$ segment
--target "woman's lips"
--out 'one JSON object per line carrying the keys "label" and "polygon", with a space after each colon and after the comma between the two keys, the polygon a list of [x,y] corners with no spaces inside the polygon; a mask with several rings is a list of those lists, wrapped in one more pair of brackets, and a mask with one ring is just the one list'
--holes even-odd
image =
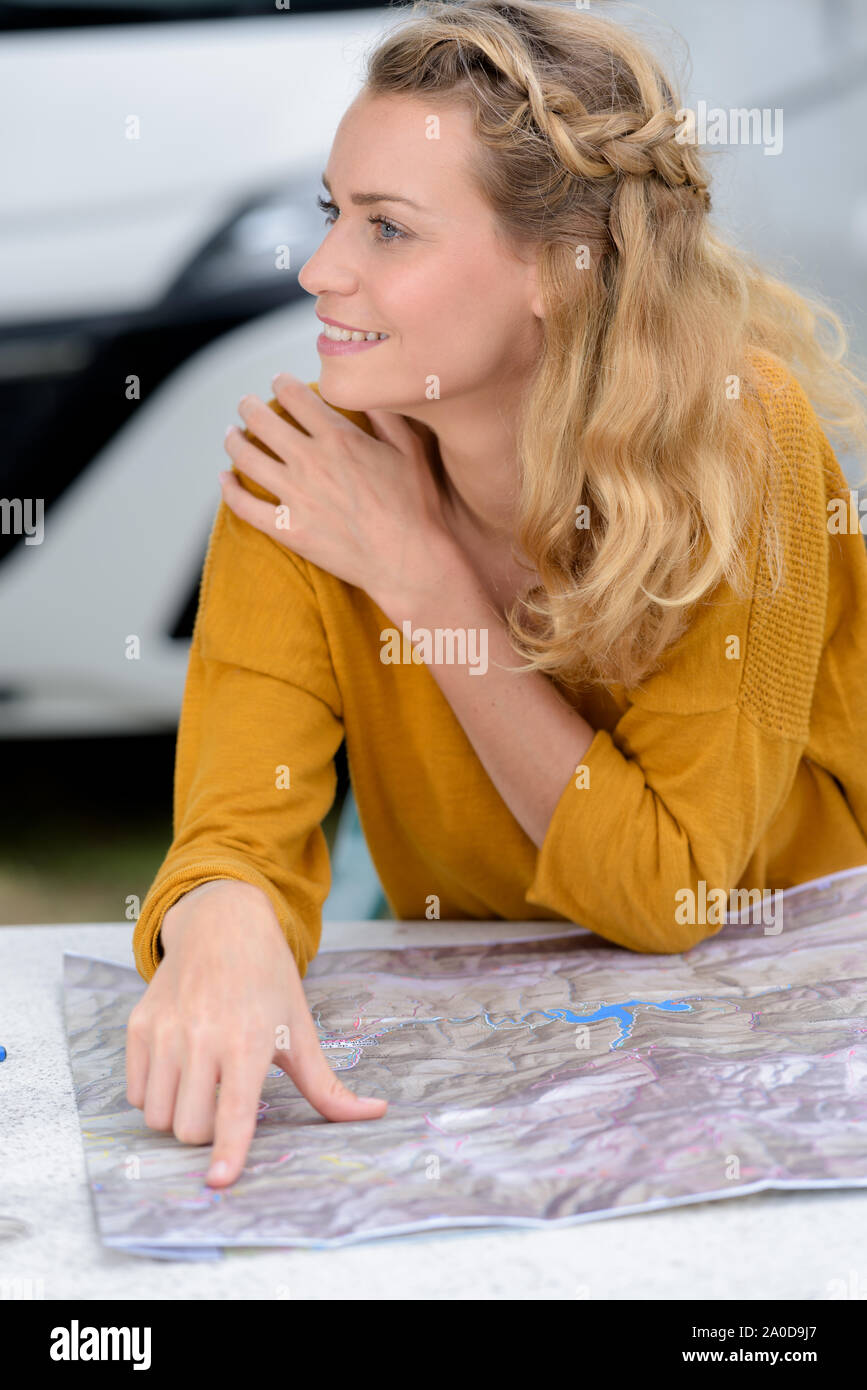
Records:
{"label": "woman's lips", "polygon": [[349,340],[345,341],[330,339],[324,332],[319,334],[316,344],[317,350],[324,355],[343,355],[375,348],[390,340],[389,338],[367,339],[356,341]]}

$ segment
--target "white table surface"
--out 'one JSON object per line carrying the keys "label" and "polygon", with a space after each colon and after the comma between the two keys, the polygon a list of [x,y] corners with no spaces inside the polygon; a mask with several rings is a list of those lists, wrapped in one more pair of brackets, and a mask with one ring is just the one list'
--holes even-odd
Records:
{"label": "white table surface", "polygon": [[[62,963],[64,949],[132,964],[132,922],[117,924],[0,927],[0,1040],[8,1054],[0,1069],[0,1214],[24,1222],[28,1232],[0,1242],[0,1280],[22,1280],[49,1299],[83,1298],[222,1299],[498,1299],[830,1299],[838,1279],[867,1296],[867,1190],[766,1192],[546,1230],[465,1229],[377,1240],[343,1248],[230,1251],[211,1261],[179,1262],[131,1255],[105,1248],[97,1235],[75,1103],[62,1014]],[[442,944],[563,934],[563,923],[326,922],[321,949]]]}

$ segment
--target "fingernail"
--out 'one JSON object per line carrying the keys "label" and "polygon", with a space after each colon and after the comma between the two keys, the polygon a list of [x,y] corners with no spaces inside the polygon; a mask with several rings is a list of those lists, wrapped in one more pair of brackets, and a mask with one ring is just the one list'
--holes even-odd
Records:
{"label": "fingernail", "polygon": [[225,433],[224,438],[228,437],[236,427],[234,424],[230,424],[226,429]]}
{"label": "fingernail", "polygon": [[276,388],[282,377],[282,374],[278,372],[278,373],[273,376],[271,382],[272,388]]}
{"label": "fingernail", "polygon": [[219,1160],[212,1165],[207,1174],[206,1181],[209,1183],[215,1180],[219,1180],[227,1176],[229,1170],[229,1166],[227,1162],[223,1160]]}

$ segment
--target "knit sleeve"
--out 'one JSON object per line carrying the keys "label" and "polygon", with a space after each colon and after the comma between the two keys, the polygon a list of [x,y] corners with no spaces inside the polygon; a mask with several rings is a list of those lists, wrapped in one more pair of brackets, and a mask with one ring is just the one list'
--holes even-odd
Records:
{"label": "knit sleeve", "polygon": [[[150,981],[161,959],[159,932],[164,913],[186,892],[211,879],[237,879],[258,886],[268,897],[302,974],[319,946],[322,905],[330,887],[330,864],[321,823],[333,803],[336,787],[334,756],[343,738],[342,703],[308,563],[233,513],[221,500],[210,538],[190,653],[176,747],[173,841],[142,905],[132,942],[139,974]],[[241,484],[261,497],[271,497],[241,473]]]}
{"label": "knit sleeve", "polygon": [[[712,889],[765,889],[765,876],[755,851],[786,802],[809,738],[811,706],[824,639],[828,601],[828,538],[825,498],[827,443],[799,385],[792,379],[773,396],[771,426],[784,458],[779,477],[779,526],[784,562],[781,584],[775,589],[757,524],[751,528],[750,591],[737,598],[725,582],[699,607],[686,632],[665,655],[661,668],[633,693],[615,727],[597,729],[586,755],[560,796],[539,852],[527,901],[556,911],[632,951],[677,953],[718,932],[724,923],[708,911],[705,920],[689,920],[690,905],[706,901]],[[743,880],[748,869],[758,881]]]}
{"label": "knit sleeve", "polygon": [[722,889],[726,896],[736,887],[764,889],[764,882],[741,882],[756,845],[787,798],[802,754],[801,744],[767,734],[736,704],[692,716],[650,716],[634,707],[611,732],[599,728],[582,762],[580,777],[574,775],[559,799],[538,855],[527,901],[554,910],[615,943],[640,953],[678,953],[721,930],[722,917],[700,906],[711,902],[711,890]]}

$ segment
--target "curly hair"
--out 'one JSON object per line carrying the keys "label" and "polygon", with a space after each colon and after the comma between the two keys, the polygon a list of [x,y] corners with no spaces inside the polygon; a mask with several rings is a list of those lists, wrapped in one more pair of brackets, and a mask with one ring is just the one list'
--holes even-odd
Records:
{"label": "curly hair", "polygon": [[619,23],[571,6],[525,0],[416,0],[368,56],[364,91],[374,96],[404,94],[438,106],[460,101],[470,109],[475,137],[469,176],[492,210],[504,246],[536,252],[544,319],[542,352],[521,401],[518,435],[519,489],[513,542],[540,580],[506,615],[512,644],[528,665],[568,684],[640,685],[688,624],[691,605],[725,585],[742,594],[748,581],[746,535],[761,503],[764,571],[782,583],[783,555],[776,513],[780,459],[762,403],[764,353],[794,374],[829,434],[847,435],[867,450],[865,380],[845,364],[849,334],[838,314],[817,296],[801,294],[718,236],[709,225],[709,179],[699,146],[683,136],[683,111],[674,85],[646,41]]}

